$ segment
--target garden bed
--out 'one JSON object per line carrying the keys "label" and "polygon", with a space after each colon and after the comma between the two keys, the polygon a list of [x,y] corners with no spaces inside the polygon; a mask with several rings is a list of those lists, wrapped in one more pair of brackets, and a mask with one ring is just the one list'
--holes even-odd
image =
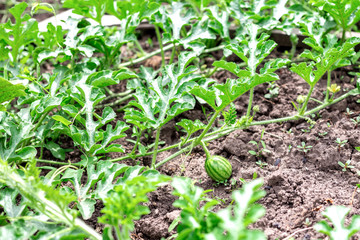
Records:
{"label": "garden bed", "polygon": [[[324,219],[323,212],[330,206],[345,205],[351,210],[345,222],[349,223],[352,216],[360,215],[359,185],[360,157],[360,83],[357,79],[359,62],[350,49],[358,50],[360,39],[350,37],[334,26],[332,30],[345,39],[329,38],[317,28],[310,29],[309,25],[291,25],[299,38],[297,45],[286,33],[288,24],[280,31],[264,27],[259,19],[273,13],[261,10],[255,18],[249,17],[242,32],[234,32],[240,25],[236,14],[230,11],[232,24],[227,26],[229,35],[206,17],[194,19],[179,29],[179,40],[172,38],[169,26],[146,23],[135,26],[130,19],[124,30],[103,27],[124,24],[118,12],[112,16],[103,16],[102,26],[97,24],[99,13],[88,22],[73,18],[63,22],[63,29],[69,29],[68,34],[46,28],[47,24],[71,15],[69,11],[39,23],[39,29],[55,35],[54,42],[39,39],[19,49],[18,54],[14,54],[15,45],[1,45],[12,58],[0,55],[0,80],[10,82],[19,88],[4,102],[0,96],[0,110],[4,106],[0,121],[0,156],[3,160],[0,167],[0,212],[6,217],[0,228],[0,236],[11,235],[18,231],[22,234],[71,237],[100,239],[100,235],[118,235],[116,226],[125,226],[122,235],[131,232],[130,238],[139,240],[171,239],[182,233],[185,240],[211,233],[223,237],[233,233],[220,220],[213,227],[214,220],[207,210],[200,216],[199,212],[211,198],[219,203],[212,209],[214,213],[224,213],[222,209],[232,209],[234,216],[238,217],[232,206],[247,204],[248,209],[255,205],[232,195],[256,179],[262,179],[261,188],[253,187],[252,197],[258,194],[255,200],[266,209],[265,215],[255,214],[249,229],[259,229],[270,239],[323,239],[324,235],[315,230],[314,225]],[[215,182],[204,169],[207,148],[211,154],[225,157],[232,164],[232,175],[228,180]],[[190,183],[186,188],[189,192],[181,193],[179,176],[188,178],[196,186],[208,191],[197,207],[194,203],[194,222],[207,225],[198,228],[187,219],[190,215],[179,200],[191,195],[194,187]],[[192,132],[189,138],[180,123],[185,119],[193,121],[190,125],[198,124],[200,131]],[[33,224],[33,213],[43,217],[44,227]],[[111,223],[111,219],[134,218],[134,228],[131,222]],[[160,36],[170,42],[162,55]],[[315,41],[320,35],[325,39],[316,44],[302,41],[307,38]],[[15,210],[10,211],[3,199],[10,198]],[[166,99],[174,87],[180,94],[171,95],[176,101]],[[180,230],[188,227],[196,235],[187,235]],[[90,13],[79,7],[78,11],[88,18]],[[215,17],[208,12],[210,20],[220,20],[221,14]],[[157,190],[151,184],[157,180],[160,184]],[[312,55],[300,56],[303,51],[311,51]],[[37,202],[54,207],[50,211]],[[134,199],[138,202],[132,208],[128,206]],[[149,208],[150,214],[144,214],[144,205]],[[303,63],[307,66],[301,70],[295,68]],[[12,148],[16,136],[20,136],[16,145]],[[26,189],[18,179],[25,179]],[[360,239],[359,232],[350,239]],[[235,44],[234,35],[242,39]],[[260,50],[253,53],[250,45]],[[208,24],[197,25],[200,19]],[[156,96],[161,96],[162,102],[157,102]],[[332,61],[335,57],[346,62]],[[191,39],[191,34],[202,37]],[[40,189],[46,192],[45,196],[39,193]],[[309,75],[302,74],[311,68]],[[15,166],[11,171],[7,164]],[[20,96],[16,101],[6,102]],[[148,192],[148,203],[144,196]],[[268,40],[266,33],[272,33]]]}

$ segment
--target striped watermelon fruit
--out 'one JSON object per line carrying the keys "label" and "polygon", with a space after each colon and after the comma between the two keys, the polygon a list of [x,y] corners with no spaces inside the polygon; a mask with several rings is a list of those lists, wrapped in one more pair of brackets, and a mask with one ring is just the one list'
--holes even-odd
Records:
{"label": "striped watermelon fruit", "polygon": [[220,182],[227,180],[231,176],[232,172],[232,167],[229,161],[225,158],[221,156],[216,155],[212,155],[211,157],[206,159],[205,164],[205,169],[208,175],[214,180]]}

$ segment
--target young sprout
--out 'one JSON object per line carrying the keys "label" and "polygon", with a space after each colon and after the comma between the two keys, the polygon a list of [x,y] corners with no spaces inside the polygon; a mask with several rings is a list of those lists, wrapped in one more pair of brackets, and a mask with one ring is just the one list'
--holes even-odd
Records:
{"label": "young sprout", "polygon": [[352,114],[354,114],[354,112],[348,108],[346,108],[346,113],[349,118]]}
{"label": "young sprout", "polygon": [[261,168],[262,168],[268,165],[267,163],[262,161],[260,159],[255,163]]}
{"label": "young sprout", "polygon": [[325,132],[320,133],[319,131],[318,135],[320,136],[324,136],[328,134],[329,133],[325,131]]}
{"label": "young sprout", "polygon": [[347,160],[345,163],[345,164],[340,161],[338,161],[338,164],[343,168],[342,171],[344,171],[344,172],[348,170],[346,169],[350,169],[355,167],[349,164],[351,164],[351,160]]}
{"label": "young sprout", "polygon": [[262,139],[265,131],[265,129],[263,129],[261,135],[259,142],[254,141],[254,140],[248,142],[256,146],[256,151],[251,150],[247,151],[252,155],[256,157],[258,159],[263,157],[263,152],[266,152],[271,153],[271,151],[266,148],[266,144],[265,143]]}
{"label": "young sprout", "polygon": [[345,144],[349,141],[347,140],[342,140],[339,138],[338,137],[335,141],[338,145],[338,152],[340,152],[341,148],[345,146]]}
{"label": "young sprout", "polygon": [[308,219],[310,218],[306,218],[304,222],[304,224],[307,226],[309,226],[313,223]]}
{"label": "young sprout", "polygon": [[355,127],[354,126],[355,130],[360,123],[360,115],[358,115],[355,119],[351,119],[352,122],[354,123]]}
{"label": "young sprout", "polygon": [[297,148],[304,153],[305,156],[307,152],[310,151],[313,146],[306,146],[306,143],[305,142],[301,142],[301,145],[298,145]]}

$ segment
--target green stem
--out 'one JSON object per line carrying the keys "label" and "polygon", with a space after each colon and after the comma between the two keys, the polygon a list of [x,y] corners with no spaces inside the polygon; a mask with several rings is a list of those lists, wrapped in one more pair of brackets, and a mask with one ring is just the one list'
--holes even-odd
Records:
{"label": "green stem", "polygon": [[[32,132],[36,132],[36,131],[41,125],[44,120],[48,115],[52,109],[49,110],[42,115],[32,131]],[[28,139],[24,142],[23,147],[28,145],[31,139],[30,137],[29,139]]]}
{"label": "green stem", "polygon": [[323,103],[323,104],[304,113],[304,115],[309,115],[314,113],[318,111],[331,105],[343,100],[344,99],[349,96],[353,95],[359,91],[357,89],[353,89],[339,97],[330,102]]}
{"label": "green stem", "polygon": [[176,45],[174,42],[173,45],[171,56],[169,63],[170,64],[174,63],[173,62],[176,50]]}
{"label": "green stem", "polygon": [[345,37],[346,33],[346,29],[344,28],[343,28],[341,40],[341,44],[343,44],[345,41],[345,39],[346,35]]}
{"label": "green stem", "polygon": [[120,225],[121,226],[119,222],[117,225],[118,226],[114,226],[117,237],[118,240],[123,239],[122,236],[120,229]]}
{"label": "green stem", "polygon": [[206,146],[206,144],[202,141],[200,141],[200,143],[203,148],[206,155],[206,159],[209,159],[211,157],[211,153],[210,152]]}
{"label": "green stem", "polygon": [[36,64],[36,66],[37,78],[40,78],[41,74],[41,71],[40,64]]}
{"label": "green stem", "polygon": [[[173,45],[174,44],[168,44],[170,45],[163,46],[163,49],[159,49],[145,55],[145,56],[138,58],[134,60],[119,64],[118,67],[119,68],[127,67],[132,65],[140,63],[154,56],[160,54],[163,50],[164,52],[169,50],[172,49]],[[216,51],[223,50],[224,46],[225,45],[221,45],[216,47],[207,49],[204,50],[203,53],[210,53]]]}
{"label": "green stem", "polygon": [[249,118],[251,113],[251,109],[252,105],[254,92],[254,88],[251,88],[250,91],[248,106],[247,111],[246,117]]}
{"label": "green stem", "polygon": [[[112,92],[112,95],[106,97],[106,99],[105,97],[103,101],[109,100],[109,99],[118,97],[122,97],[127,95],[133,92],[132,90],[126,90],[125,92],[115,93]],[[111,91],[110,89],[109,91]]]}
{"label": "green stem", "polygon": [[[36,162],[51,164],[56,165],[63,165],[61,166],[69,165],[69,163],[67,162],[60,162],[51,160],[39,159],[35,159]],[[83,165],[76,163],[71,163],[71,165],[80,167]],[[20,162],[31,162],[31,160],[23,160]]]}
{"label": "green stem", "polygon": [[192,147],[194,147],[198,145],[202,139],[210,129],[215,121],[217,117],[220,112],[219,110],[215,112],[211,118],[205,129],[202,131],[201,135],[196,138],[193,143]]}
{"label": "green stem", "polygon": [[320,104],[321,104],[325,103],[319,100],[314,98],[313,98],[311,98],[309,99]]}
{"label": "green stem", "polygon": [[123,43],[117,45],[116,46],[110,55],[107,61],[109,66],[110,67],[113,62],[114,58],[123,44]]}
{"label": "green stem", "polygon": [[8,72],[7,68],[8,70],[9,61],[7,62],[6,63],[4,67],[3,74],[5,80],[9,80]]}
{"label": "green stem", "polygon": [[136,143],[135,144],[130,154],[129,153],[130,156],[135,155],[135,153],[136,149],[139,144],[141,136],[142,136],[143,130],[141,130],[137,137]]}
{"label": "green stem", "polygon": [[71,59],[71,73],[74,74],[75,64],[75,60],[77,55],[77,51],[75,51],[72,58]]}
{"label": "green stem", "polygon": [[294,57],[296,52],[296,49],[298,42],[299,39],[298,38],[295,34],[291,34],[290,37],[291,44],[292,46],[289,54],[289,58],[291,61]]}
{"label": "green stem", "polygon": [[153,150],[154,148],[153,153],[152,162],[151,166],[154,170],[155,167],[156,159],[158,151],[159,137],[160,137],[161,127],[158,127],[157,131],[156,132],[155,144]]}
{"label": "green stem", "polygon": [[0,175],[5,184],[19,191],[19,193],[29,200],[29,204],[38,210],[38,211],[47,216],[54,221],[61,222],[67,225],[72,228],[78,228],[87,234],[89,238],[101,240],[102,236],[84,222],[81,219],[77,218],[68,211],[68,208],[62,208],[59,204],[52,201],[46,198],[45,194],[42,194],[37,187],[32,185],[7,165],[1,163],[0,168]]}
{"label": "green stem", "polygon": [[[207,78],[208,78],[212,76],[219,68],[220,67],[215,66],[217,67],[215,67],[204,77]],[[220,61],[225,59],[225,56],[223,56],[220,60]]]}
{"label": "green stem", "polygon": [[95,108],[103,108],[108,106],[112,107],[118,105],[123,102],[133,97],[132,93],[131,95],[130,93],[129,95],[119,99],[113,102],[105,104],[103,104],[95,106]]}
{"label": "green stem", "polygon": [[161,52],[162,62],[162,69],[165,65],[165,58],[164,51],[163,47],[162,40],[159,28],[158,26],[154,25],[155,27],[156,34],[158,41]]}
{"label": "green stem", "polygon": [[135,44],[139,51],[141,52],[142,56],[146,55],[146,53],[143,49],[138,40],[135,40]]}
{"label": "green stem", "polygon": [[190,150],[191,148],[191,146],[188,146],[178,151],[170,156],[166,158],[160,162],[156,164],[154,168],[156,169],[158,168],[167,162],[180,155],[183,153],[184,153]]}
{"label": "green stem", "polygon": [[40,154],[39,158],[41,159],[43,157],[43,153],[44,145],[42,142],[41,145],[40,150]]}
{"label": "green stem", "polygon": [[327,79],[327,83],[326,94],[324,102],[328,102],[329,100],[329,90],[331,83],[331,72],[332,71],[328,70]]}
{"label": "green stem", "polygon": [[310,99],[312,92],[314,88],[314,86],[310,86],[310,88],[306,99],[302,106],[302,107],[299,112],[300,115],[303,115],[306,110],[307,105]]}
{"label": "green stem", "polygon": [[69,228],[65,228],[65,229],[58,231],[50,235],[48,235],[46,239],[55,239],[62,238],[59,236],[63,235],[64,236],[67,234],[64,234],[72,231],[75,229]]}
{"label": "green stem", "polygon": [[225,46],[226,45],[219,45],[219,46],[207,49],[206,49],[202,52],[203,54],[208,53],[210,53],[216,51],[223,50]]}

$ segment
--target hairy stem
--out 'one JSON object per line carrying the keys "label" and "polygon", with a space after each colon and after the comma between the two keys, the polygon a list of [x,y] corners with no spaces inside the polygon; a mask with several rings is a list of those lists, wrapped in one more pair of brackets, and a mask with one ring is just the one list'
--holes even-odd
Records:
{"label": "hairy stem", "polygon": [[328,102],[329,98],[329,90],[331,83],[331,72],[332,71],[328,70],[327,79],[327,83],[326,94],[324,102]]}
{"label": "hairy stem", "polygon": [[303,115],[306,110],[307,106],[308,103],[311,97],[312,91],[313,93],[314,86],[310,86],[310,88],[307,96],[305,101],[302,106],[299,112],[300,115]]}
{"label": "hairy stem", "polygon": [[[113,98],[126,96],[133,92],[132,90],[126,90],[126,91],[118,93],[113,93],[106,97],[103,101],[109,100],[109,99]],[[111,91],[110,89],[109,91]]]}
{"label": "hairy stem", "polygon": [[132,156],[135,155],[135,152],[140,142],[140,139],[142,135],[143,131],[144,130],[140,131],[137,137],[136,142],[130,154],[128,155]]}
{"label": "hairy stem", "polygon": [[142,56],[146,55],[146,53],[143,49],[138,40],[137,39],[134,41],[136,46],[140,52]]}
{"label": "hairy stem", "polygon": [[200,141],[200,143],[203,148],[206,155],[206,157],[208,160],[211,156],[211,154],[208,149],[206,145],[203,141]]}
{"label": "hairy stem", "polygon": [[216,111],[211,118],[205,129],[202,131],[201,135],[197,137],[195,141],[193,143],[193,147],[197,146],[200,142],[202,139],[210,129],[215,121],[217,117],[220,112],[221,111]]}
{"label": "hairy stem", "polygon": [[95,108],[103,108],[108,106],[112,107],[116,106],[129,99],[133,97],[132,93],[131,95],[130,93],[129,95],[119,99],[113,102],[105,104],[103,104],[95,106]]}
{"label": "hairy stem", "polygon": [[176,45],[174,42],[173,44],[171,56],[169,63],[170,64],[172,64],[175,56],[176,49]]}
{"label": "hairy stem", "polygon": [[152,162],[151,167],[154,168],[155,168],[156,159],[158,151],[159,137],[160,137],[161,127],[159,127],[156,132],[155,144],[153,150],[154,148],[153,153]]}
{"label": "hairy stem", "polygon": [[250,117],[252,105],[254,92],[254,88],[251,88],[250,91],[248,106],[247,111],[246,117],[248,118]]}
{"label": "hairy stem", "polygon": [[[32,131],[32,132],[36,132],[37,130],[41,125],[44,120],[48,115],[52,109],[51,110],[47,110],[49,111],[43,113],[35,126]],[[31,138],[27,139],[26,141],[24,141],[22,146],[24,147],[28,145],[30,142]]]}

